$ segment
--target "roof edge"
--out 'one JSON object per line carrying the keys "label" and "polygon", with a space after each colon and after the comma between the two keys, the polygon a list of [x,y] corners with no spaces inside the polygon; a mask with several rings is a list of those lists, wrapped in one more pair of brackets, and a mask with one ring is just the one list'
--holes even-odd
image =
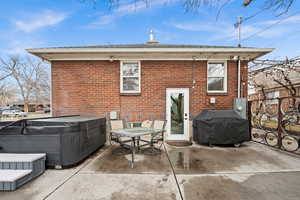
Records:
{"label": "roof edge", "polygon": [[146,48],[148,47],[140,48],[136,48],[132,47],[128,48],[123,47],[119,48],[112,48],[108,47],[102,48],[75,48],[71,47],[73,48],[38,48],[26,49],[27,52],[35,54],[36,53],[100,53],[121,52],[131,53],[142,52],[263,52],[268,53],[272,52],[275,48],[261,48],[245,47],[241,48],[237,47],[202,47],[204,48],[198,47],[185,47],[181,48],[177,47],[167,47],[162,48],[158,47],[154,48]]}

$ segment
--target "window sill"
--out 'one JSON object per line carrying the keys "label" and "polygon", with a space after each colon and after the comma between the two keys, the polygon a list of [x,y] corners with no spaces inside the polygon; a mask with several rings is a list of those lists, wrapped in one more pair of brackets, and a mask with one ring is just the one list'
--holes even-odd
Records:
{"label": "window sill", "polygon": [[140,93],[136,92],[138,93],[120,93],[120,96],[139,96],[142,94]]}
{"label": "window sill", "polygon": [[226,96],[229,94],[226,92],[207,92],[207,96]]}

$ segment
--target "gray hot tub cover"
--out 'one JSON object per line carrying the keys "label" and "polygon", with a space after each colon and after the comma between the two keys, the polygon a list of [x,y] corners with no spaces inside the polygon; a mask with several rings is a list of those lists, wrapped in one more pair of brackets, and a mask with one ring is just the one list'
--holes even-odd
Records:
{"label": "gray hot tub cover", "polygon": [[73,166],[81,161],[98,149],[103,146],[106,141],[106,119],[102,117],[69,116],[63,116],[61,117],[53,117],[41,119],[30,119],[18,121],[11,126],[4,127],[13,122],[0,122],[0,153],[47,153],[46,165],[49,167],[59,166],[66,167]]}
{"label": "gray hot tub cover", "polygon": [[225,144],[223,145],[232,144],[236,144],[241,143],[250,139],[249,132],[249,124],[248,120],[242,118],[233,110],[204,110],[198,115],[194,118],[193,123],[193,138],[197,143],[202,144]]}

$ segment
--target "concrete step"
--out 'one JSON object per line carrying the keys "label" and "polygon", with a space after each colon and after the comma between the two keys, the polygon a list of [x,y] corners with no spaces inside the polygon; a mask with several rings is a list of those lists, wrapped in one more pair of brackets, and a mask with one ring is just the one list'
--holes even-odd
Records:
{"label": "concrete step", "polygon": [[46,154],[42,153],[36,154],[29,154],[11,153],[0,153],[0,169],[33,169],[35,163],[37,163],[37,161],[44,162],[46,158]]}
{"label": "concrete step", "polygon": [[1,169],[0,172],[0,191],[8,191],[15,190],[19,187],[25,183],[29,181],[31,176],[32,170],[23,170]]}
{"label": "concrete step", "polygon": [[46,155],[45,153],[31,154],[9,153],[0,153],[0,191],[3,190],[7,191],[8,190],[14,190],[36,177],[42,174],[45,170],[45,165]]}

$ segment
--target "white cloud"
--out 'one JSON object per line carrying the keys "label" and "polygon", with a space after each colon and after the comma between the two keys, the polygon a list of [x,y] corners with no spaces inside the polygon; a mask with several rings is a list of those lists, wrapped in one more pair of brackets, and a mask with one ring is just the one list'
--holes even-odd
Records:
{"label": "white cloud", "polygon": [[275,24],[280,22],[280,24],[288,24],[299,23],[300,21],[300,14],[298,15],[297,15],[286,18],[279,19],[275,20],[270,20],[261,22],[258,24],[265,25],[270,25]]}
{"label": "white cloud", "polygon": [[17,54],[27,54],[27,52],[25,49],[29,48],[38,47],[44,45],[45,45],[44,42],[41,41],[36,38],[32,39],[28,38],[23,38],[20,36],[19,35],[18,39],[11,40],[7,43],[7,47],[2,49],[1,53],[6,54],[16,55]]}
{"label": "white cloud", "polygon": [[[125,15],[135,13],[146,8],[147,8],[147,4],[145,2],[139,1],[139,2],[127,4],[122,5],[114,10],[114,13],[117,13],[119,15]],[[158,2],[156,1],[155,1],[153,2]]]}
{"label": "white cloud", "polygon": [[192,31],[204,33],[209,33],[209,35],[207,39],[211,41],[224,40],[231,41],[235,35],[236,34],[232,24],[225,22],[217,22],[201,21],[197,21],[199,22],[194,22],[170,23],[171,25],[172,26],[178,29],[188,31]]}
{"label": "white cloud", "polygon": [[[143,1],[134,2],[132,1],[127,2],[120,5],[116,8],[112,10],[112,13],[105,15],[100,16],[97,20],[91,23],[90,25],[105,25],[113,23],[115,20],[123,16],[134,14],[145,10],[149,8],[153,8],[159,6],[161,6],[173,3],[178,2],[178,0],[153,0],[146,3]],[[87,26],[90,27],[92,26]]]}
{"label": "white cloud", "polygon": [[103,25],[110,24],[114,21],[115,17],[114,15],[106,15],[102,16],[99,20],[95,21],[92,23],[90,24],[93,25]]}
{"label": "white cloud", "polygon": [[38,14],[32,16],[28,19],[24,20],[25,19],[19,20],[14,20],[13,22],[16,26],[17,29],[26,32],[31,32],[44,27],[51,26],[58,24],[64,20],[67,16],[67,14],[65,13],[57,12],[49,10],[46,10]]}
{"label": "white cloud", "polygon": [[[242,34],[242,39],[248,39],[250,36],[267,39],[271,39],[279,37],[282,37],[299,29],[300,15],[298,15],[287,19],[269,28],[268,27],[273,24],[278,22],[278,20],[273,20],[263,21],[251,24],[242,24],[241,32]],[[220,21],[216,22],[204,21],[197,21],[192,22],[183,22],[167,23],[170,25],[178,29],[188,31],[194,31],[198,32],[209,33],[208,40],[211,41],[231,41],[236,40],[237,34],[234,28],[233,24],[228,21]]]}
{"label": "white cloud", "polygon": [[174,25],[174,27],[175,27],[182,30],[195,31],[207,31],[212,32],[210,31],[214,31],[218,28],[215,25],[207,23],[176,23],[172,25]]}

